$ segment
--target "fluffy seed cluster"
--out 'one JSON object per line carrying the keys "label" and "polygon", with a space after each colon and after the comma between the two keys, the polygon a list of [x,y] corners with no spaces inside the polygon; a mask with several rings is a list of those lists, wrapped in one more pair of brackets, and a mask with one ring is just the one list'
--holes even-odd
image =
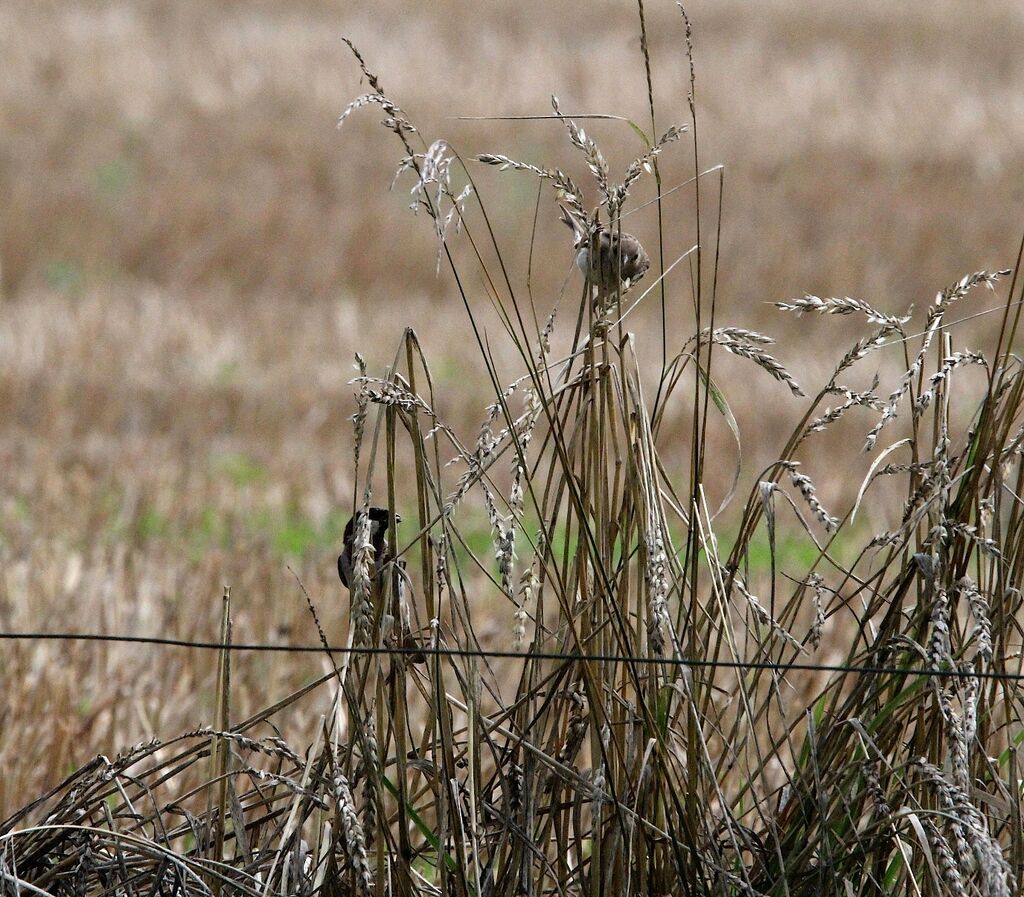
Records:
{"label": "fluffy seed cluster", "polygon": [[365,840],[348,781],[340,771],[335,771],[332,783],[332,789],[336,804],[339,819],[342,843],[346,865],[354,871],[360,895],[368,897],[373,893],[373,880],[368,860]]}

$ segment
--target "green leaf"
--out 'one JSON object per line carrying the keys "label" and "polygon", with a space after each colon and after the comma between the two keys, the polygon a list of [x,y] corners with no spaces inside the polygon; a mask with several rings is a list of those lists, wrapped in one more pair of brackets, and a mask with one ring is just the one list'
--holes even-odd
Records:
{"label": "green leaf", "polygon": [[737,460],[731,484],[727,493],[716,512],[712,516],[718,516],[728,505],[735,495],[742,469],[742,448],[738,424],[724,395],[704,369],[698,363],[697,370],[701,380],[707,389],[712,402],[725,420],[733,436],[737,449]]}

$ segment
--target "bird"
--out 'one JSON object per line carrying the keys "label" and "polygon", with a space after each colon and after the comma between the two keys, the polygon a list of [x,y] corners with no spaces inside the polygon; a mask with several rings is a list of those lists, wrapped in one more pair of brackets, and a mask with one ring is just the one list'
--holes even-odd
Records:
{"label": "bird", "polygon": [[366,511],[359,511],[347,522],[343,536],[343,549],[337,560],[338,575],[343,585],[351,590],[356,530],[363,514],[368,512],[370,524],[370,542],[374,550],[374,567],[370,577],[379,574],[390,559],[387,542],[387,532],[390,526],[402,520],[398,514],[392,515],[388,509],[377,507],[371,507]]}
{"label": "bird", "polygon": [[562,220],[573,232],[576,264],[587,278],[603,292],[613,292],[618,288],[627,289],[641,279],[649,269],[650,261],[639,240],[633,235],[608,229],[599,222],[592,227],[576,213],[561,206]]}

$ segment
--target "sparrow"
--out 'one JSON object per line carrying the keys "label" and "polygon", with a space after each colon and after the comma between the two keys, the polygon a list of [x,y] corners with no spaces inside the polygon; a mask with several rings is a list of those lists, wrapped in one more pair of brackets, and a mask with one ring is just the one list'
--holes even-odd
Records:
{"label": "sparrow", "polygon": [[[392,522],[398,523],[402,520],[398,514],[392,515],[387,509],[371,506],[368,510],[370,522],[370,542],[374,549],[374,569],[371,574],[372,577],[381,572],[390,559],[387,543],[387,532]],[[365,512],[360,511],[346,523],[343,538],[343,550],[337,560],[338,573],[342,584],[347,588],[351,589],[354,542],[358,522]]]}
{"label": "sparrow", "polygon": [[612,292],[618,287],[627,289],[642,278],[650,266],[650,261],[639,240],[633,235],[608,229],[599,222],[592,227],[575,213],[561,206],[562,220],[574,233],[575,262],[585,276],[603,292]]}

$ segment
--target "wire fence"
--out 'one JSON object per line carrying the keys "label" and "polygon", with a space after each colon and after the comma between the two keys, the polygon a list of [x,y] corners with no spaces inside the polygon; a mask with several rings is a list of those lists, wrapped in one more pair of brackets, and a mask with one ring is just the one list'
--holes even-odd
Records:
{"label": "wire fence", "polygon": [[508,651],[446,647],[425,645],[413,647],[382,647],[321,644],[293,645],[266,643],[229,643],[160,637],[88,633],[0,632],[0,641],[71,641],[116,643],[232,652],[323,653],[357,656],[423,657],[461,659],[507,659],[572,662],[581,661],[658,665],[713,670],[761,671],[875,675],[915,675],[929,678],[966,679],[1006,682],[1024,682],[1024,673],[993,669],[973,669],[843,664],[824,664],[794,661],[788,662],[754,661],[610,654],[586,654],[575,652]]}

